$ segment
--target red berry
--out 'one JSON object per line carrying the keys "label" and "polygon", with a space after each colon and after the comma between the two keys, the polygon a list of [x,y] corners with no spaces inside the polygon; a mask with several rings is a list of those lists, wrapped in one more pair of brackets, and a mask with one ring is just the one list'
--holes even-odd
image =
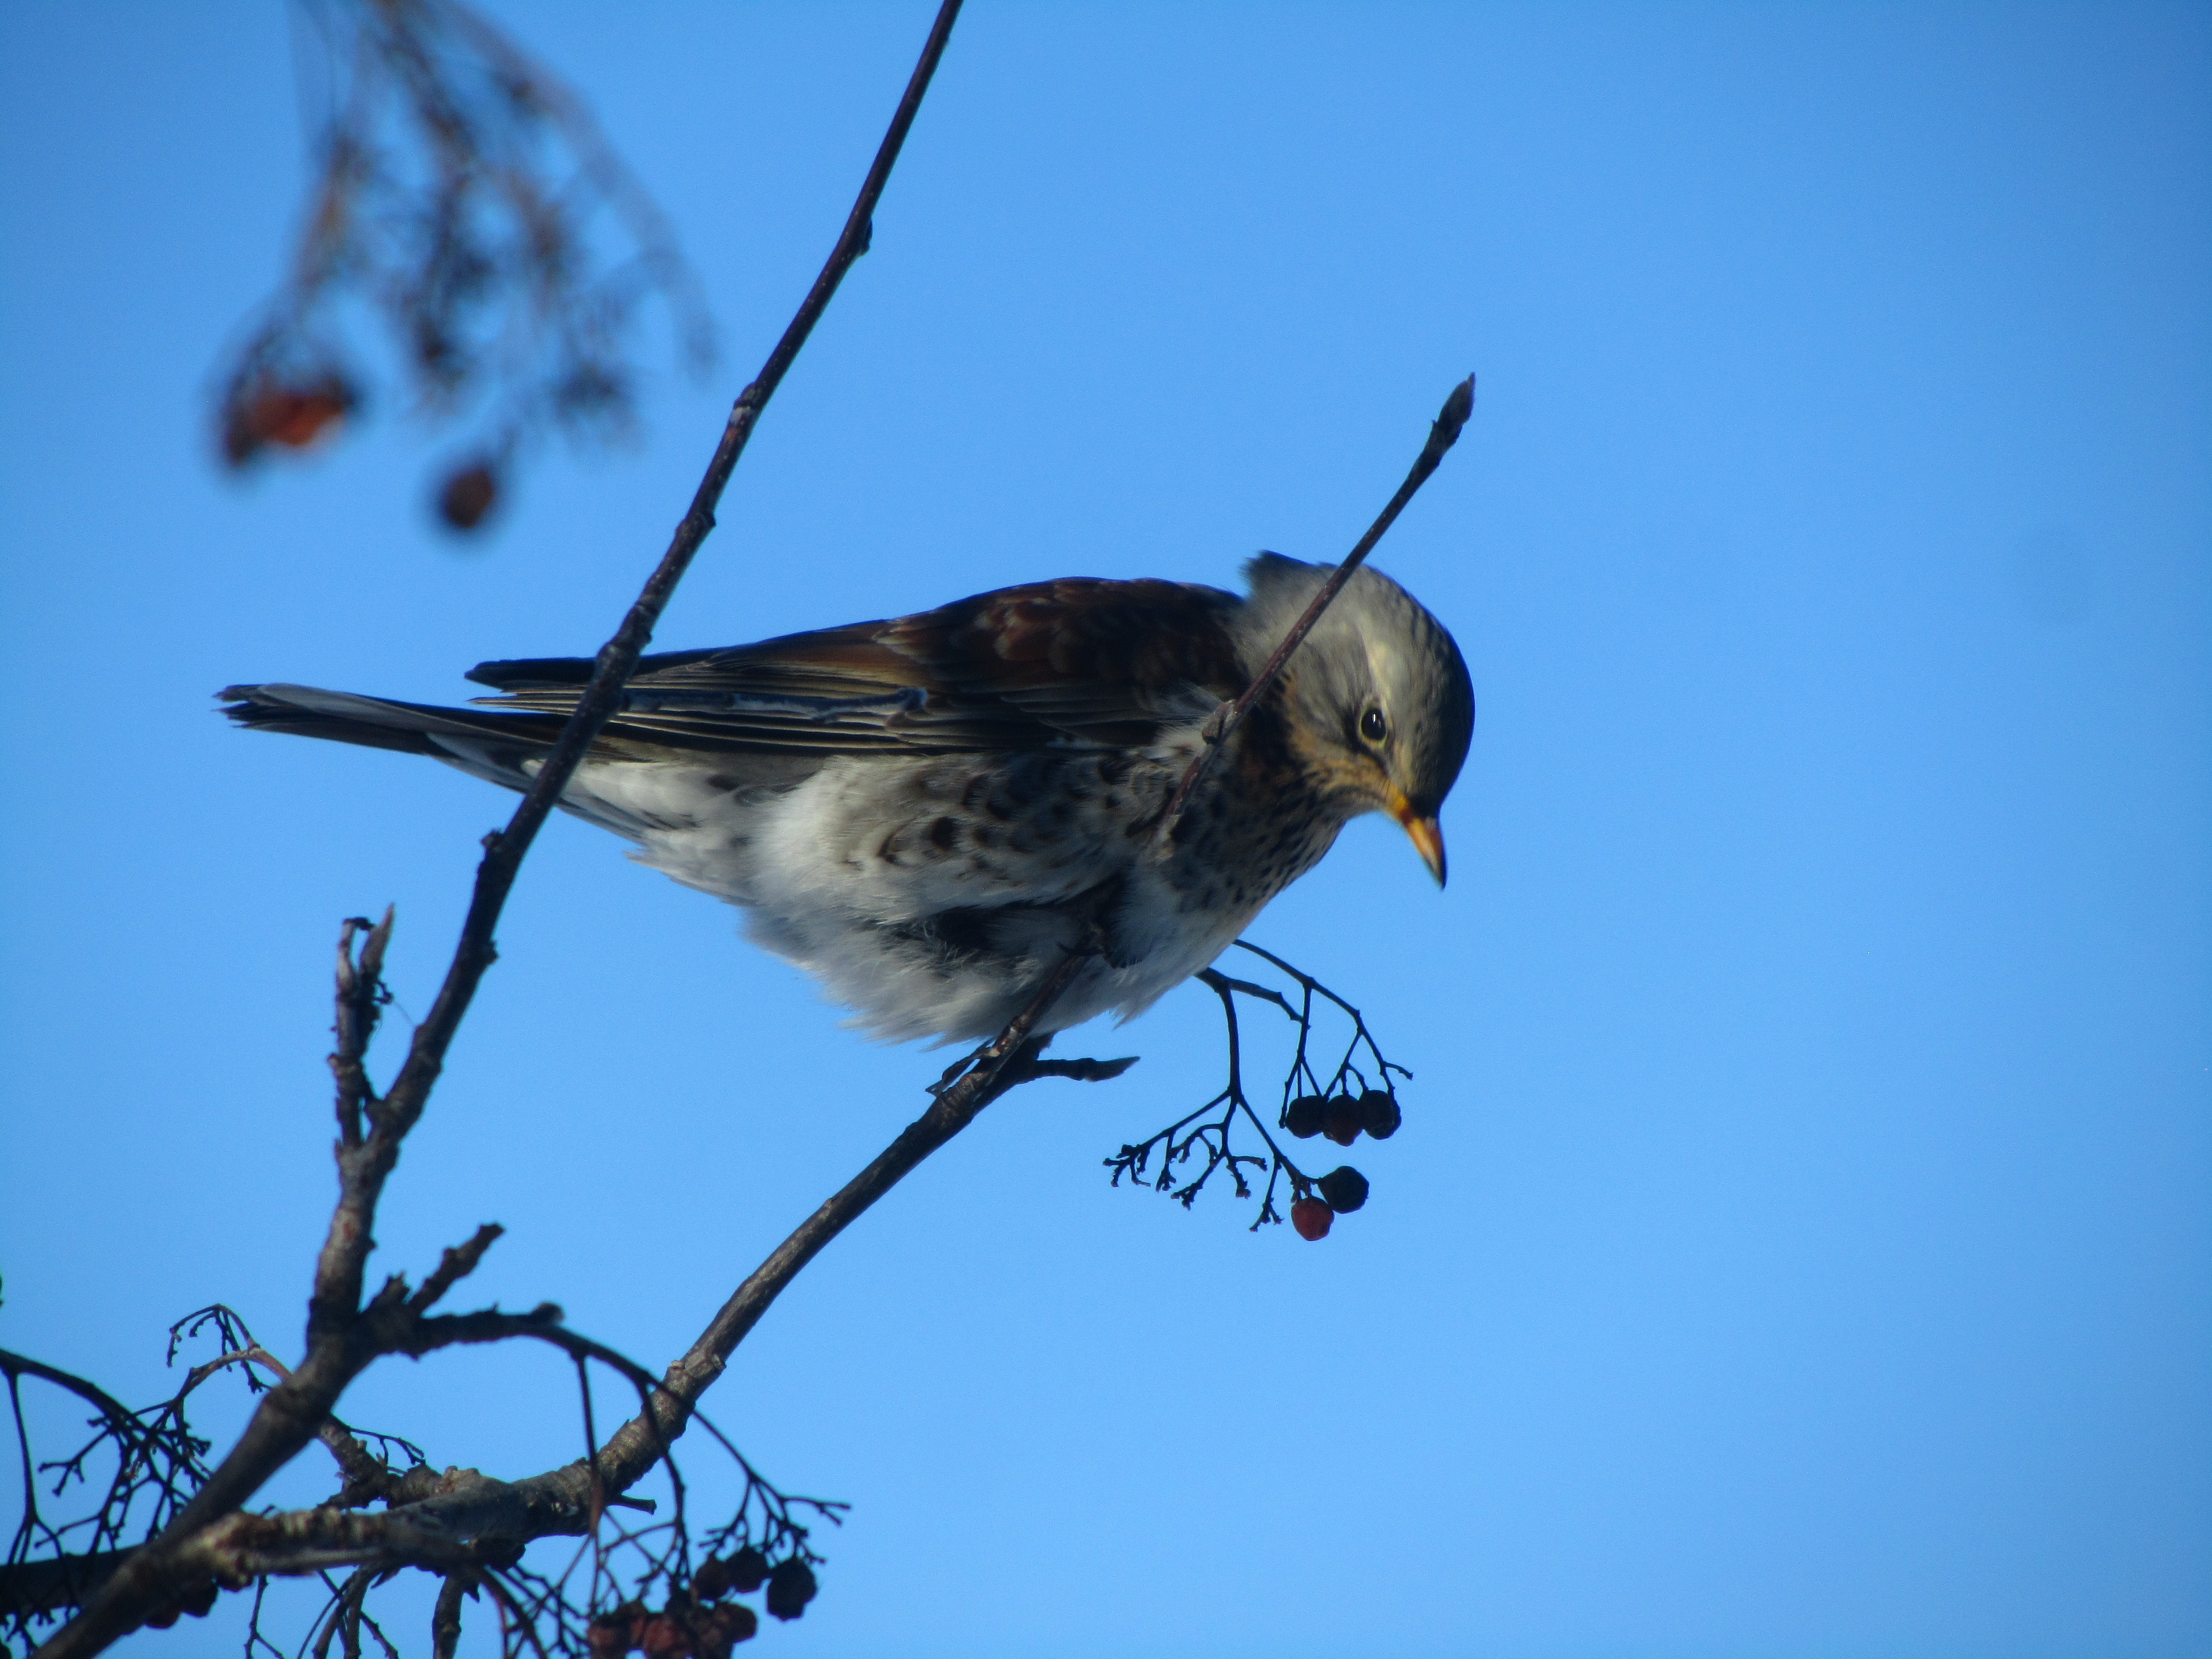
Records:
{"label": "red berry", "polygon": [[1355,1169],[1345,1165],[1320,1178],[1315,1184],[1329,1209],[1338,1213],[1348,1213],[1361,1208],[1368,1198],[1369,1184],[1365,1177]]}
{"label": "red berry", "polygon": [[587,1645],[594,1659],[618,1659],[635,1645],[636,1621],[627,1609],[598,1616],[591,1621],[586,1632]]}
{"label": "red berry", "polygon": [[1361,1127],[1374,1139],[1387,1139],[1396,1132],[1401,1123],[1401,1113],[1395,1097],[1384,1091],[1370,1090],[1360,1097],[1359,1105]]}
{"label": "red berry", "polygon": [[1322,1130],[1325,1136],[1340,1146],[1350,1146],[1360,1133],[1362,1120],[1360,1103],[1349,1096],[1336,1096],[1328,1101]]}
{"label": "red berry", "polygon": [[335,429],[358,401],[358,393],[341,375],[328,374],[315,380],[291,385],[264,380],[239,389],[224,410],[223,447],[230,465],[240,466],[269,445],[301,450]]}
{"label": "red berry", "polygon": [[1284,1126],[1293,1137],[1308,1139],[1321,1131],[1328,1103],[1321,1096],[1309,1095],[1292,1099],[1286,1109],[1283,1121]]}
{"label": "red berry", "polygon": [[640,1644],[647,1659],[692,1659],[694,1646],[690,1632],[678,1619],[667,1613],[650,1617],[645,1623]]}
{"label": "red berry", "polygon": [[1334,1212],[1327,1203],[1317,1198],[1309,1197],[1297,1200],[1291,1207],[1291,1219],[1295,1230],[1307,1241],[1317,1241],[1327,1236],[1332,1224]]}

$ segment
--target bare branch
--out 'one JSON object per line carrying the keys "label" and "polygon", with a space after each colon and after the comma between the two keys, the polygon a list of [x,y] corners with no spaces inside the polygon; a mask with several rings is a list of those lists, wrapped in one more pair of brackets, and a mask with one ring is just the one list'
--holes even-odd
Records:
{"label": "bare branch", "polygon": [[[1030,1034],[1094,952],[1093,946],[1070,952],[1023,1011],[994,1039],[962,1063],[963,1074],[938,1086],[935,1102],[864,1170],[796,1229],[732,1295],[685,1355],[670,1367],[646,1411],[617,1431],[599,1457],[600,1478],[610,1491],[622,1492],[652,1467],[660,1447],[680,1434],[698,1398],[720,1376],[730,1355],[796,1274],[827,1244],[929,1156],[967,1127],[983,1109],[1007,1091],[1046,1073],[1036,1069],[1043,1042]],[[538,1480],[567,1481],[573,1492],[584,1472],[573,1467]]]}
{"label": "bare branch", "polygon": [[435,1304],[453,1285],[473,1272],[489,1247],[505,1231],[496,1224],[486,1224],[464,1245],[445,1250],[439,1267],[428,1277],[408,1305],[419,1315]]}
{"label": "bare branch", "polygon": [[462,1573],[448,1573],[444,1578],[434,1606],[432,1622],[433,1659],[454,1659],[461,1632],[461,1601],[471,1583]]}
{"label": "bare branch", "polygon": [[1106,1081],[1120,1077],[1138,1062],[1138,1056],[1128,1056],[1109,1060],[1089,1059],[1060,1060],[1034,1060],[1029,1063],[1025,1080],[1050,1077],[1084,1081]]}
{"label": "bare branch", "polygon": [[1000,1035],[962,1061],[928,1109],[864,1170],[806,1220],[740,1285],[687,1353],[659,1380],[613,1350],[533,1316],[482,1314],[421,1322],[425,1329],[452,1330],[454,1341],[526,1336],[615,1367],[636,1386],[647,1405],[591,1458],[512,1484],[450,1470],[432,1492],[337,1529],[306,1516],[259,1518],[286,1523],[277,1529],[227,1533],[207,1547],[206,1568],[233,1582],[247,1571],[294,1573],[343,1564],[450,1571],[458,1540],[471,1540],[478,1551],[512,1547],[538,1537],[586,1533],[601,1505],[625,1503],[621,1494],[660,1462],[694,1416],[699,1397],[720,1376],[728,1357],[788,1283],[825,1245],[1001,1094],[1042,1076],[1117,1076],[1127,1061],[1042,1062],[1032,1031],[1091,952],[1071,953]]}
{"label": "bare branch", "polygon": [[[46,1659],[87,1659],[189,1585],[197,1535],[248,1520],[233,1513],[320,1429],[344,1389],[379,1350],[362,1328],[383,1310],[383,1298],[364,1316],[360,1297],[376,1206],[406,1136],[419,1119],[478,984],[497,955],[493,935],[523,858],[605,721],[611,717],[667,602],[714,523],[714,510],[755,425],[850,268],[870,246],[873,212],[947,42],[961,0],[944,0],[915,69],[830,258],[759,374],[736,400],[712,460],[668,548],[615,635],[599,651],[591,683],[506,829],[489,837],[460,939],[441,987],[390,1091],[371,1106],[365,1080],[341,1073],[340,1199],[319,1261],[309,1309],[307,1353],[300,1366],[264,1396],[240,1439],[157,1539],[113,1574],[90,1605],[40,1650]],[[629,1425],[616,1439],[648,1468],[666,1444],[657,1420]],[[846,1216],[789,1263],[728,1341],[733,1343],[797,1268],[851,1218]],[[981,1108],[1008,1055],[1001,1054],[970,1091],[968,1114],[943,1132],[946,1139]],[[357,961],[341,972],[341,998],[374,979]],[[347,1136],[349,1086],[368,1122],[366,1135]],[[884,1190],[941,1138],[884,1180]],[[347,1050],[347,1014],[341,1014],[340,1054]],[[374,929],[363,956],[383,948]]]}
{"label": "bare branch", "polygon": [[87,1379],[22,1355],[0,1349],[0,1374],[12,1377],[25,1376],[35,1377],[61,1388],[94,1406],[119,1435],[134,1441],[141,1431],[137,1415]]}
{"label": "bare branch", "polygon": [[1472,374],[1449,394],[1419,455],[1395,494],[1352,551],[1334,570],[1243,692],[1233,701],[1218,707],[1202,730],[1202,743],[1180,780],[1154,831],[1154,848],[1165,851],[1188,799],[1216,754],[1282,672],[1289,659],[1416,492],[1439,465],[1444,453],[1455,444],[1473,408],[1474,378]]}
{"label": "bare branch", "polygon": [[125,1549],[46,1558],[13,1564],[0,1572],[0,1619],[24,1621],[51,1615],[82,1605],[135,1550]]}
{"label": "bare branch", "polygon": [[[389,994],[381,984],[382,963],[393,927],[395,911],[389,906],[380,921],[371,925],[365,918],[349,918],[343,925],[337,949],[335,1033],[338,1042],[329,1061],[338,1087],[337,1109],[343,1144],[357,1146],[362,1140],[363,1114],[377,1103],[362,1061]],[[353,945],[356,933],[366,934],[356,957]]]}

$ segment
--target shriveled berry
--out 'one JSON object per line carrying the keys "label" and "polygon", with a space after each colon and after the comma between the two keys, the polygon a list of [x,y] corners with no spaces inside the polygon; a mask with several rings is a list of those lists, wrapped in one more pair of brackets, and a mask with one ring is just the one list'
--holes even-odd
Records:
{"label": "shriveled berry", "polygon": [[1294,1228],[1308,1242],[1317,1241],[1327,1236],[1332,1224],[1334,1213],[1328,1205],[1319,1198],[1309,1197],[1297,1200],[1291,1207],[1291,1219]]}
{"label": "shriveled berry", "polygon": [[1369,1182],[1358,1170],[1344,1165],[1320,1178],[1316,1184],[1328,1208],[1338,1214],[1355,1212],[1364,1206],[1369,1193]]}
{"label": "shriveled berry", "polygon": [[805,1561],[795,1555],[777,1565],[769,1576],[766,1604],[768,1611],[781,1620],[791,1620],[800,1617],[807,1603],[816,1596],[817,1587],[815,1576]]}
{"label": "shriveled berry", "polygon": [[752,1608],[738,1601],[717,1606],[697,1620],[695,1634],[698,1659],[724,1659],[733,1644],[750,1639],[758,1632],[758,1617]]}
{"label": "shriveled berry", "polygon": [[1395,1097],[1385,1091],[1370,1090],[1359,1098],[1360,1126],[1369,1136],[1378,1140],[1389,1139],[1401,1125],[1401,1112]]}
{"label": "shriveled berry", "polygon": [[1360,1133],[1362,1117],[1359,1103],[1349,1096],[1337,1096],[1328,1098],[1324,1115],[1322,1132],[1326,1137],[1340,1146],[1350,1146]]}
{"label": "shriveled berry", "polygon": [[594,1659],[619,1659],[636,1644],[635,1637],[641,1633],[641,1623],[626,1609],[600,1615],[591,1620],[586,1632],[587,1645]]}
{"label": "shriveled berry", "polygon": [[1284,1126],[1293,1137],[1308,1139],[1321,1132],[1328,1103],[1321,1096],[1309,1095],[1297,1097],[1290,1103],[1284,1117]]}
{"label": "shriveled berry", "polygon": [[358,401],[358,394],[343,377],[331,373],[315,380],[289,385],[266,380],[239,389],[224,410],[222,442],[226,459],[234,466],[241,466],[270,445],[302,450],[336,428]]}
{"label": "shriveled berry", "polygon": [[497,475],[488,464],[480,463],[453,471],[442,485],[438,500],[438,514],[451,528],[463,532],[473,531],[481,524],[497,501],[500,488]]}
{"label": "shriveled berry", "polygon": [[730,1565],[719,1558],[709,1558],[699,1569],[693,1577],[691,1587],[694,1596],[699,1602],[710,1603],[720,1600],[732,1587]]}
{"label": "shriveled berry", "polygon": [[758,1589],[769,1575],[769,1567],[765,1555],[757,1546],[748,1545],[727,1559],[726,1565],[730,1589],[739,1594],[749,1594]]}
{"label": "shriveled berry", "polygon": [[667,1613],[650,1617],[645,1623],[639,1644],[647,1659],[692,1659],[695,1652],[691,1634],[680,1620]]}

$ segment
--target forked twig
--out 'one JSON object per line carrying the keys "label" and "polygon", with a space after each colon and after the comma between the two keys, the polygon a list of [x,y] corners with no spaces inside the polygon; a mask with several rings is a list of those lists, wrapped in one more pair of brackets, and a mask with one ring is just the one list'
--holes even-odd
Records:
{"label": "forked twig", "polygon": [[[1311,1176],[1287,1155],[1246,1091],[1244,1042],[1235,1000],[1240,994],[1281,1011],[1297,1027],[1296,1049],[1285,1071],[1273,1125],[1301,1137],[1320,1133],[1319,1121],[1301,1123],[1293,1119],[1292,1099],[1304,1089],[1316,1108],[1327,1097],[1350,1103],[1355,1085],[1364,1101],[1370,1091],[1389,1097],[1388,1111],[1368,1133],[1387,1139],[1398,1127],[1393,1074],[1410,1079],[1411,1071],[1384,1056],[1358,1009],[1321,982],[1262,948],[1239,939],[1236,946],[1265,960],[1298,987],[1297,1003],[1273,988],[1207,969],[1194,975],[1219,998],[1226,1026],[1228,1073],[1224,1088],[1202,1105],[1138,1142],[1127,1143],[1103,1162],[1115,1187],[1123,1181],[1169,1194],[1188,1209],[1217,1174],[1226,1171],[1238,1198],[1251,1198],[1259,1170],[1267,1174],[1260,1208],[1249,1231],[1284,1219],[1274,1206],[1278,1183],[1286,1180],[1296,1198],[1319,1197],[1334,1212],[1350,1190],[1335,1185],[1347,1172]],[[1316,996],[1332,1004],[1351,1022],[1352,1034],[1333,1068],[1313,1061]],[[1236,1140],[1240,1120],[1265,1143],[1265,1155],[1239,1151]],[[1345,1207],[1364,1203],[1364,1177],[1351,1171],[1359,1195]],[[1340,1144],[1347,1145],[1364,1130],[1355,1122]],[[1187,1167],[1202,1157],[1194,1175]]]}

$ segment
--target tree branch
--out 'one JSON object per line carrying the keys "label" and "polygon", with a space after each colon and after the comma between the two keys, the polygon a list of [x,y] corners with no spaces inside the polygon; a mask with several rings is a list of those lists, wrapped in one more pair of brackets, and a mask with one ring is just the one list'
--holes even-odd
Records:
{"label": "tree branch", "polygon": [[[620,1494],[647,1472],[684,1427],[699,1398],[720,1375],[730,1355],[793,1278],[823,1248],[922,1162],[968,1126],[991,1103],[1012,1088],[1039,1076],[1074,1074],[1037,1059],[1045,1040],[1030,1035],[1096,950],[1095,942],[1068,954],[1023,1011],[993,1040],[962,1063],[956,1079],[939,1085],[934,1103],[863,1170],[799,1226],[738,1288],[684,1356],[669,1367],[645,1410],[614,1434],[598,1456],[598,1474],[605,1492]],[[579,1503],[588,1488],[589,1474],[579,1463],[521,1484],[536,1488],[540,1482],[560,1485]],[[1115,1063],[1086,1062],[1103,1070]]]}
{"label": "tree branch", "polygon": [[[406,1135],[419,1119],[480,980],[497,956],[493,934],[523,858],[600,730],[611,715],[667,602],[714,523],[714,510],[757,420],[850,268],[870,246],[873,212],[949,37],[961,0],[945,0],[893,119],[830,256],[761,372],[738,398],[706,472],[665,554],[613,637],[600,649],[588,688],[506,829],[489,837],[460,939],[435,1001],[415,1034],[400,1074],[381,1101],[369,1090],[359,1060],[375,1014],[377,971],[390,921],[372,930],[357,961],[350,954],[355,923],[343,939],[337,1015],[341,1195],[319,1259],[309,1310],[307,1354],[297,1369],[267,1394],[236,1446],[162,1534],[116,1572],[82,1613],[40,1650],[46,1659],[83,1659],[141,1622],[190,1577],[191,1540],[242,1504],[321,1427],[348,1383],[381,1349],[362,1328],[386,1310],[385,1296],[363,1314],[361,1294],[376,1205]],[[406,1313],[423,1325],[422,1309],[458,1276],[452,1253]],[[477,1256],[489,1238],[471,1242]]]}
{"label": "tree branch", "polygon": [[1417,491],[1438,466],[1444,453],[1455,444],[1474,406],[1474,377],[1471,374],[1449,394],[1419,455],[1395,494],[1346,559],[1334,570],[1243,692],[1233,701],[1218,706],[1202,728],[1202,744],[1179,781],[1153,834],[1155,848],[1164,851],[1192,793],[1220,749],[1281,674],[1289,659]]}
{"label": "tree branch", "polygon": [[433,1659],[454,1659],[461,1632],[461,1602],[470,1581],[461,1573],[446,1575],[433,1610]]}
{"label": "tree branch", "polygon": [[[368,1514],[332,1504],[274,1515],[232,1515],[205,1528],[173,1553],[172,1574],[193,1585],[213,1581],[237,1589],[263,1576],[305,1574],[349,1566],[380,1572],[410,1566],[446,1575],[433,1625],[438,1642],[458,1627],[459,1583],[474,1582],[477,1569],[504,1564],[518,1546],[540,1537],[587,1533],[598,1514],[662,1460],[738,1345],[793,1279],[819,1251],[908,1174],[1011,1089],[1046,1076],[1099,1081],[1122,1074],[1133,1060],[1053,1061],[1038,1058],[1046,1040],[1030,1035],[1096,950],[1095,939],[1064,959],[1020,1014],[991,1042],[954,1066],[930,1108],[860,1174],[810,1217],[738,1287],[685,1355],[659,1380],[619,1352],[562,1327],[550,1304],[527,1314],[477,1313],[424,1319],[412,1300],[386,1291],[362,1319],[393,1351],[420,1354],[457,1343],[529,1337],[617,1369],[637,1389],[645,1407],[594,1455],[515,1483],[489,1479],[471,1469],[415,1470],[390,1486],[385,1511]],[[12,1592],[64,1606],[147,1549],[55,1561],[40,1578],[0,1577]]]}
{"label": "tree branch", "polygon": [[319,1260],[309,1310],[307,1352],[300,1366],[265,1395],[237,1444],[159,1537],[115,1571],[86,1609],[40,1650],[42,1659],[86,1659],[161,1607],[189,1580],[198,1534],[265,1519],[232,1514],[320,1429],[345,1388],[380,1350],[362,1332],[385,1308],[385,1295],[364,1312],[361,1295],[376,1206],[406,1136],[421,1115],[483,975],[497,957],[493,934],[524,857],[604,725],[619,706],[626,683],[674,590],[714,525],[714,510],[757,421],[850,268],[870,246],[873,212],[947,42],[961,0],[944,0],[908,84],[829,259],[760,372],[737,398],[709,465],[665,553],[614,635],[600,648],[590,683],[507,828],[489,837],[454,956],[428,1014],[416,1029],[398,1077],[380,1101],[369,1091],[357,1061],[374,1008],[375,971],[386,933],[374,928],[358,961],[350,957],[353,924],[343,941],[339,998],[340,1199]]}

